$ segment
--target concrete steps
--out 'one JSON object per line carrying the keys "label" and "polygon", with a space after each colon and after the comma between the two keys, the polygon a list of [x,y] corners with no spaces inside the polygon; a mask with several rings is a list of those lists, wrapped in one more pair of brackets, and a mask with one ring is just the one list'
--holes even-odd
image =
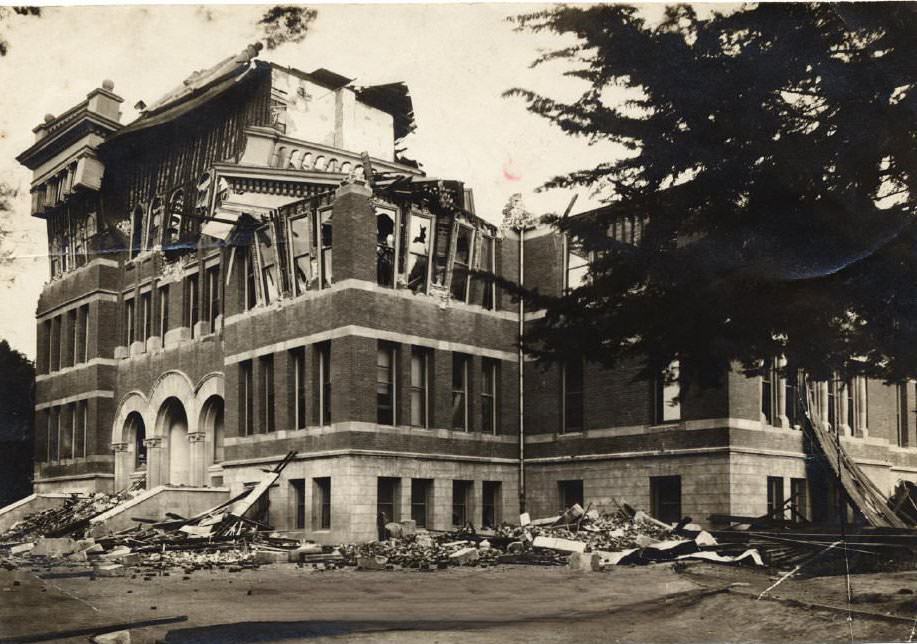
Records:
{"label": "concrete steps", "polygon": [[32,494],[0,509],[0,533],[4,532],[26,516],[34,513],[61,506],[67,498],[74,496],[82,498],[88,496],[83,494],[59,493],[49,492],[48,493]]}
{"label": "concrete steps", "polygon": [[137,496],[95,517],[91,522],[91,533],[96,536],[101,536],[110,532],[116,532],[139,525],[133,518],[153,519],[158,521],[166,519],[166,513],[170,512],[188,518],[200,514],[230,499],[228,488],[172,486],[162,485],[143,492]]}

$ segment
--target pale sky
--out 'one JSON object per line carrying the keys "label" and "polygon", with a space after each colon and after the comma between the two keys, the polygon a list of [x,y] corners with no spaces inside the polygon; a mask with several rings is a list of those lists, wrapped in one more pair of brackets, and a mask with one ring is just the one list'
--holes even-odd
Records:
{"label": "pale sky", "polygon": [[[498,224],[503,206],[514,192],[522,192],[527,209],[537,214],[564,211],[573,191],[534,192],[538,186],[556,174],[589,167],[623,152],[610,144],[589,147],[585,141],[567,137],[543,119],[527,113],[521,100],[501,98],[502,91],[518,85],[568,100],[582,88],[578,81],[563,78],[560,63],[528,69],[538,52],[564,44],[557,35],[518,33],[504,18],[538,7],[534,5],[320,5],[318,18],[304,42],[262,52],[261,58],[308,71],[323,67],[355,79],[358,86],[404,80],[411,90],[418,129],[407,141],[406,155],[421,162],[429,175],[461,180],[474,190],[478,214]],[[208,67],[258,39],[255,24],[266,6],[45,7],[41,19],[13,17],[0,27],[11,49],[0,65],[0,179],[21,189],[17,210],[10,223],[15,232],[16,262],[0,269],[0,335],[15,348],[35,358],[35,309],[41,288],[48,277],[44,221],[29,217],[28,188],[31,174],[13,158],[33,142],[32,130],[46,113],[59,114],[80,101],[106,78],[115,82],[115,92],[124,98],[122,123],[137,116],[132,106],[141,98],[149,105],[195,70]],[[597,202],[583,191],[575,207],[579,211]]]}

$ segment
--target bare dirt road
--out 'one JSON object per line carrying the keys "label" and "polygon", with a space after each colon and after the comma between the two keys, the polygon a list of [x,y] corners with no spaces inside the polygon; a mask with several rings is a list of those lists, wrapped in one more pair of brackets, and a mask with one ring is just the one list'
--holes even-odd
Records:
{"label": "bare dirt road", "polygon": [[618,568],[606,573],[586,573],[560,568],[502,566],[488,569],[458,568],[428,573],[408,572],[315,571],[290,565],[276,565],[234,573],[223,570],[199,571],[186,576],[180,568],[146,581],[141,574],[110,578],[60,577],[61,569],[53,569],[58,578],[40,578],[50,572],[40,568],[0,572],[0,640],[86,642],[88,635],[75,633],[108,625],[183,617],[182,621],[131,628],[132,642],[230,643],[239,642],[457,642],[468,643],[599,642],[902,641],[917,640],[913,627],[917,616],[917,572],[854,577],[855,601],[848,614],[844,578],[790,580],[774,591],[783,601],[755,600],[758,593],[772,583],[772,573],[699,565],[677,574],[670,565]]}

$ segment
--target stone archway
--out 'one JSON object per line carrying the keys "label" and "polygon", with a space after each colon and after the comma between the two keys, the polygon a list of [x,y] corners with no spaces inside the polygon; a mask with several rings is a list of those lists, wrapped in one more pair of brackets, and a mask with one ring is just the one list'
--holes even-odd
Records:
{"label": "stone archway", "polygon": [[188,485],[193,483],[191,450],[189,442],[189,431],[188,416],[181,401],[174,397],[169,397],[163,402],[157,417],[157,435],[161,437],[165,450],[163,474],[168,474],[165,482],[174,485]]}
{"label": "stone archway", "polygon": [[[134,391],[126,395],[119,405],[112,428],[111,442],[115,463],[115,490],[125,489],[131,483],[132,475],[141,470],[146,469],[146,453],[148,429],[151,425],[147,416],[149,409],[147,399],[142,393]],[[150,483],[149,474],[147,474],[147,488]]]}
{"label": "stone archway", "polygon": [[223,461],[224,419],[224,401],[222,397],[217,395],[212,395],[203,403],[199,428],[208,438],[211,449],[209,462],[214,465]]}

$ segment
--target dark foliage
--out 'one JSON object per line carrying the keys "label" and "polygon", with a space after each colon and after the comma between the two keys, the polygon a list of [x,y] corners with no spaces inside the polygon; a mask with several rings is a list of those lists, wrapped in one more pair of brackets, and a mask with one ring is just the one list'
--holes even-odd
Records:
{"label": "dark foliage", "polygon": [[[751,369],[762,358],[785,353],[792,364],[821,377],[831,372],[866,373],[891,380],[917,376],[917,231],[914,226],[917,147],[917,56],[917,6],[911,3],[761,4],[701,18],[688,6],[667,7],[663,22],[651,25],[629,6],[559,7],[516,18],[518,28],[574,36],[574,45],[543,55],[532,64],[567,60],[571,74],[589,85],[574,103],[561,103],[521,88],[505,94],[525,99],[529,110],[587,142],[610,141],[625,145],[630,155],[550,180],[546,187],[588,186],[598,191],[609,204],[593,213],[554,222],[594,256],[588,284],[557,299],[530,294],[548,313],[529,339],[529,348],[545,361],[576,353],[611,367],[626,358],[647,358],[647,374],[679,357],[684,377],[715,378],[736,361]],[[650,218],[640,245],[615,244],[605,233],[621,216],[645,216]]]}
{"label": "dark foliage", "polygon": [[20,352],[12,349],[5,339],[0,344],[0,503],[6,503],[28,494],[31,488],[33,429],[33,408],[34,364]]}
{"label": "dark foliage", "polygon": [[258,23],[263,32],[266,46],[268,50],[272,50],[286,43],[299,43],[306,37],[309,27],[317,16],[317,11],[304,6],[288,5],[276,5],[266,11]]}

